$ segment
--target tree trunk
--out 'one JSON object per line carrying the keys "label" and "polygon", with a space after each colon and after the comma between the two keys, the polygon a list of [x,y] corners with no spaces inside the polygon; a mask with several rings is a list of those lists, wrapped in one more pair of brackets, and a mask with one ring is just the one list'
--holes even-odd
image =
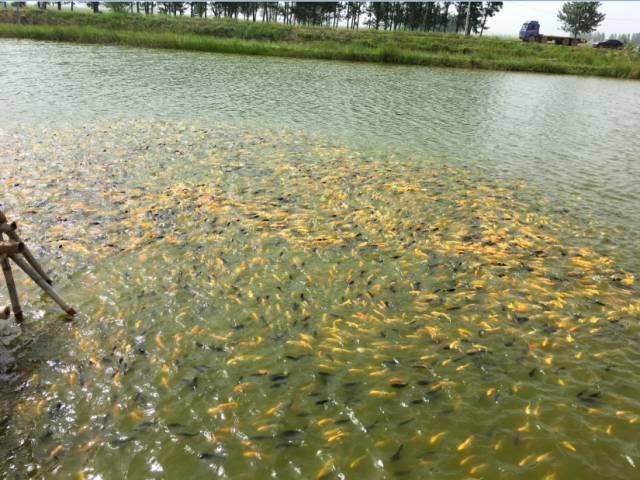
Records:
{"label": "tree trunk", "polygon": [[465,36],[469,36],[471,27],[470,22],[471,4],[470,0],[468,3],[467,1],[467,7],[465,25]]}
{"label": "tree trunk", "polygon": [[487,18],[487,12],[485,11],[483,18],[482,25],[481,23],[481,28],[479,36],[482,37],[483,31],[484,31]]}

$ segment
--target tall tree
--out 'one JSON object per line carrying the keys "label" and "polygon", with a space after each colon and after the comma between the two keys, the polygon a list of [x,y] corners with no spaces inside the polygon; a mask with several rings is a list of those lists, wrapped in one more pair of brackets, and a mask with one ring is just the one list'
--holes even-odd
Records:
{"label": "tall tree", "polygon": [[569,32],[576,38],[581,33],[590,33],[596,30],[596,29],[605,18],[605,14],[600,12],[601,2],[566,2],[562,7],[557,16],[562,23],[562,30]]}
{"label": "tall tree", "polygon": [[163,2],[159,4],[159,12],[163,14],[169,15],[173,14],[175,17],[179,12],[180,16],[183,16],[185,8],[184,2]]}
{"label": "tall tree", "polygon": [[449,9],[452,2],[444,2],[444,3],[439,16],[439,21],[440,27],[442,31],[446,31],[449,25]]}
{"label": "tall tree", "polygon": [[192,5],[191,12],[192,16],[205,17],[206,19],[207,13],[207,3],[205,2],[201,2],[197,1],[199,2],[194,2],[190,5]]}
{"label": "tall tree", "polygon": [[[456,21],[456,32],[464,30],[467,37],[472,31],[477,34],[482,18],[482,2],[456,2],[456,10],[457,14]],[[466,23],[467,14],[469,14],[469,24]]]}
{"label": "tall tree", "polygon": [[485,2],[483,6],[482,13],[482,18],[480,26],[480,31],[479,33],[482,37],[483,32],[489,28],[486,24],[487,19],[492,17],[501,10],[503,6],[503,2]]}
{"label": "tall tree", "polygon": [[120,2],[105,2],[105,6],[109,9],[116,13],[126,13],[129,7],[130,6],[126,3]]}

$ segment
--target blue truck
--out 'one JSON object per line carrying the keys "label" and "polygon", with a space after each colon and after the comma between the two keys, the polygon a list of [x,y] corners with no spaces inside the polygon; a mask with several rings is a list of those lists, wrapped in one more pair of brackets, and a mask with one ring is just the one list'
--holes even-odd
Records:
{"label": "blue truck", "polygon": [[544,35],[540,33],[540,25],[538,21],[532,20],[524,23],[521,28],[519,33],[519,37],[522,41],[534,43],[545,43],[552,42],[557,45],[575,46],[586,41],[585,40],[571,37],[553,36]]}

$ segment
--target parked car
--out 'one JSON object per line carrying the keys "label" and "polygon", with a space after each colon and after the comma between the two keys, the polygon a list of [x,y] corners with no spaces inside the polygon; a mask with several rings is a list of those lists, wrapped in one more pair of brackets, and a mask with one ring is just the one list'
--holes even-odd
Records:
{"label": "parked car", "polygon": [[603,41],[595,43],[594,43],[593,47],[596,48],[609,48],[614,49],[623,48],[624,45],[622,41],[614,39],[610,39]]}

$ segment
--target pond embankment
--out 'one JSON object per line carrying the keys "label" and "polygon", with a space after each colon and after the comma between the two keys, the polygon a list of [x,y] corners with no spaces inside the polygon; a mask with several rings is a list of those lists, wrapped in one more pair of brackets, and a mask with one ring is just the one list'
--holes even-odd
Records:
{"label": "pond embankment", "polygon": [[584,46],[573,48],[549,45],[525,44],[516,40],[493,37],[470,38],[450,33],[427,33],[403,31],[350,30],[337,28],[256,23],[219,19],[210,19],[124,14],[95,14],[83,12],[62,12],[25,9],[19,12],[8,9],[0,12],[0,37],[102,44],[116,44],[129,46],[270,56],[449,67],[507,71],[535,72],[634,79],[640,79],[640,54],[629,51],[603,51]]}

